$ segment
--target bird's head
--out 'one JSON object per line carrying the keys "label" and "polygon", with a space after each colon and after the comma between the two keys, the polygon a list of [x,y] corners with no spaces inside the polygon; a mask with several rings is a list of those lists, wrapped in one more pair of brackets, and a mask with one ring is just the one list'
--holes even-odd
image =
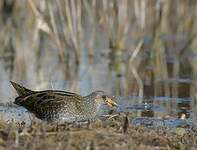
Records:
{"label": "bird's head", "polygon": [[101,105],[99,104],[104,104],[110,107],[116,107],[119,105],[111,99],[113,99],[113,98],[107,95],[102,91],[96,91],[92,93],[93,99],[96,103],[96,104]]}

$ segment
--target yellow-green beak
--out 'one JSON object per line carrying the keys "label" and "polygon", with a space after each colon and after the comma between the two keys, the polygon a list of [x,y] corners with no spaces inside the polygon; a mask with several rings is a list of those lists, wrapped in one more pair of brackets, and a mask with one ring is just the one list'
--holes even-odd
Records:
{"label": "yellow-green beak", "polygon": [[106,101],[105,99],[106,104],[110,107],[112,107],[116,106],[117,108],[118,104],[111,99],[107,97],[106,96]]}

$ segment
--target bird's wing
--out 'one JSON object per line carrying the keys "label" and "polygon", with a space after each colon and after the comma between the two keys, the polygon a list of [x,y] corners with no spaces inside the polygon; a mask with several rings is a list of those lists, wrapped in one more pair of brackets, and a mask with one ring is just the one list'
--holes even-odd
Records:
{"label": "bird's wing", "polygon": [[38,105],[43,106],[45,106],[51,104],[64,104],[64,105],[72,102],[77,103],[81,103],[83,101],[83,97],[77,94],[69,92],[61,91],[56,91],[52,90],[54,91],[47,90],[49,91],[45,91],[34,94],[35,96],[35,101],[36,101],[35,103],[38,107]]}
{"label": "bird's wing", "polygon": [[17,101],[21,103],[17,104],[25,107],[29,110],[35,112],[37,112],[43,110],[57,110],[56,108],[62,107],[68,105],[70,104],[68,103],[75,103],[73,104],[77,107],[81,107],[80,106],[83,101],[83,97],[77,94],[69,92],[53,90],[47,90],[45,91],[41,91],[35,92],[32,94],[28,95],[24,97],[18,97],[20,100]]}

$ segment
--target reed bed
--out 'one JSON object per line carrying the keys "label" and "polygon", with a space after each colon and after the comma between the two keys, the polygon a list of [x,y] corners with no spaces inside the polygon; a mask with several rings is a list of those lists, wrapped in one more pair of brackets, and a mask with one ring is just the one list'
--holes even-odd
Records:
{"label": "reed bed", "polygon": [[[185,98],[186,97],[195,97],[196,83],[196,67],[197,28],[197,11],[196,13],[197,2],[194,0],[187,1],[183,0],[167,0],[163,1],[145,0],[136,0],[132,1],[126,0],[112,0],[108,1],[104,0],[59,0],[27,1],[3,0],[0,2],[1,16],[0,25],[1,29],[0,36],[0,42],[2,46],[0,50],[1,56],[1,71],[8,75],[0,80],[17,80],[34,86],[38,89],[49,87],[51,80],[56,80],[69,81],[69,84],[63,84],[63,88],[66,86],[73,91],[79,91],[79,86],[77,81],[83,79],[84,75],[80,73],[80,68],[85,64],[88,71],[89,66],[97,64],[101,59],[106,57],[109,68],[108,72],[112,72],[113,84],[108,90],[116,96],[137,95],[140,97],[147,96],[160,96]],[[176,105],[172,102],[167,108],[183,106]],[[188,104],[188,109],[194,109]],[[102,80],[102,76],[96,80]],[[192,100],[196,103],[196,99]],[[96,71],[93,68],[92,72]]]}

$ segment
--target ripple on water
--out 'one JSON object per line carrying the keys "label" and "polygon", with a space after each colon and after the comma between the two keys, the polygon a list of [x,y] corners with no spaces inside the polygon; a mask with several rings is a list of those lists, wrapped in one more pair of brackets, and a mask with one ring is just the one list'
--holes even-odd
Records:
{"label": "ripple on water", "polygon": [[192,126],[193,124],[192,120],[190,119],[179,119],[175,118],[165,119],[157,118],[141,117],[137,117],[139,118],[134,118],[136,119],[131,120],[131,124],[136,125],[152,126],[155,127],[162,126],[171,127],[169,128],[179,127]]}

